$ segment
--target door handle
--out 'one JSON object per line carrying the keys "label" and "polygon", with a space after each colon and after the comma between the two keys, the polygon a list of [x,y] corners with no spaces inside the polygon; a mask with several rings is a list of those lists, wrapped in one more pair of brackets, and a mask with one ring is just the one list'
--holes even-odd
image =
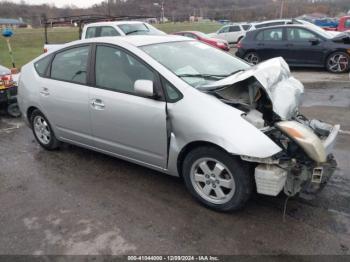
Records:
{"label": "door handle", "polygon": [[101,99],[93,99],[91,102],[92,107],[97,110],[103,110],[105,107],[105,105]]}
{"label": "door handle", "polygon": [[45,87],[43,87],[41,92],[39,93],[44,96],[48,96],[50,93],[49,94],[49,89]]}

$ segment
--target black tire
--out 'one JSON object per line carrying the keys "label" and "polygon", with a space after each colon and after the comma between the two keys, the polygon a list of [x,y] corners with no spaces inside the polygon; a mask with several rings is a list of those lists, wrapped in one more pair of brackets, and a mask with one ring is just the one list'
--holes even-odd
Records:
{"label": "black tire", "polygon": [[[58,149],[60,145],[60,141],[57,140],[49,122],[45,116],[37,109],[33,111],[30,117],[30,122],[34,136],[37,142],[45,149],[50,151]],[[35,130],[35,125],[34,120],[35,122],[37,117],[39,117],[45,120],[47,124],[47,129],[50,133],[50,138],[48,139],[48,143],[43,143],[39,138]]]}
{"label": "black tire", "polygon": [[[243,163],[234,157],[224,151],[214,147],[200,147],[193,150],[188,153],[184,160],[182,170],[183,177],[187,188],[194,197],[196,199],[207,207],[216,211],[224,212],[235,211],[243,208],[251,196],[253,188],[253,177],[250,173],[248,167],[245,167]],[[199,187],[191,178],[191,171],[199,160],[204,159],[215,159],[224,165],[231,173],[235,184],[235,189],[232,196],[224,203],[213,203],[213,201],[209,201],[203,197],[198,193]],[[205,186],[207,185],[203,182],[200,182]],[[211,193],[215,193],[212,188]]]}
{"label": "black tire", "polygon": [[19,107],[17,103],[13,103],[13,104],[8,105],[7,109],[7,113],[12,117],[17,118],[21,116],[21,113]]}
{"label": "black tire", "polygon": [[249,52],[245,54],[243,58],[244,60],[253,65],[255,65],[261,62],[261,59],[259,55],[255,52]]}
{"label": "black tire", "polygon": [[[327,70],[328,71],[332,73],[345,73],[349,71],[350,61],[350,56],[345,52],[335,52],[331,54],[327,58],[325,66]],[[340,56],[341,58],[338,62],[336,61]]]}

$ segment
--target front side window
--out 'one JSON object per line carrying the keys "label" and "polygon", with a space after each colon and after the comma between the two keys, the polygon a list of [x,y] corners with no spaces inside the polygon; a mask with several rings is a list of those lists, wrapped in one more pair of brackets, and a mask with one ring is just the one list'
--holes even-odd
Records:
{"label": "front side window", "polygon": [[82,47],[78,47],[74,48],[58,53],[55,57],[52,62],[51,69],[51,78],[59,80],[81,84],[86,84],[87,80],[87,69],[90,46],[84,46]]}
{"label": "front side window", "polygon": [[319,38],[315,34],[307,30],[299,28],[288,28],[287,31],[287,40],[292,41],[308,41],[311,39]]}
{"label": "front side window", "polygon": [[250,67],[248,64],[238,59],[227,53],[197,41],[184,41],[180,42],[172,42],[149,45],[140,48],[187,83],[196,88],[213,83],[234,74],[238,71],[246,69]]}
{"label": "front side window", "polygon": [[218,33],[220,34],[229,32],[229,27],[222,27],[224,28],[220,29]]}
{"label": "front side window", "polygon": [[96,86],[100,88],[127,93],[134,93],[134,83],[138,80],[149,80],[154,81],[155,79],[154,73],[147,67],[138,60],[132,56],[121,50],[115,47],[105,46],[97,46],[96,57],[95,72],[96,76]]}
{"label": "front side window", "polygon": [[100,35],[101,37],[105,37],[120,36],[120,35],[115,28],[114,28],[110,26],[103,26],[105,27],[101,27],[101,31]]}
{"label": "front side window", "polygon": [[260,41],[281,41],[283,37],[283,29],[281,28],[273,28],[275,29],[270,29],[264,30],[262,31],[257,34],[256,39]]}

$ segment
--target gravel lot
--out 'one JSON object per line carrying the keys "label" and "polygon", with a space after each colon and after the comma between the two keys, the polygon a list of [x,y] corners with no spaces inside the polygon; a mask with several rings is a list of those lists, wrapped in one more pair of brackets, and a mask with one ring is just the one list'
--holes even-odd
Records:
{"label": "gravel lot", "polygon": [[[181,180],[107,156],[73,146],[65,145],[61,150],[54,152],[47,152],[40,148],[34,139],[30,129],[25,126],[21,120],[10,119],[1,115],[0,127],[0,254],[193,254],[227,254],[350,254],[350,134],[341,134],[335,153],[339,163],[339,168],[324,191],[314,200],[310,201],[291,199],[288,203],[285,222],[282,215],[284,197],[276,198],[254,196],[243,211],[230,214],[215,213],[196,203],[187,192]],[[306,115],[342,124],[345,131],[350,131],[350,88],[307,89],[302,110]]]}

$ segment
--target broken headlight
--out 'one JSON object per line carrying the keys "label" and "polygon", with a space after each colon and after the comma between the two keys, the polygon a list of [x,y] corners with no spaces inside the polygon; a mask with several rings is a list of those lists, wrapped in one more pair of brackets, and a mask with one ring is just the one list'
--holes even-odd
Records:
{"label": "broken headlight", "polygon": [[277,128],[279,129],[291,139],[302,148],[309,157],[313,160],[319,163],[325,162],[327,158],[326,152],[321,140],[313,131],[313,130],[306,126],[295,121],[283,121],[276,124]]}

